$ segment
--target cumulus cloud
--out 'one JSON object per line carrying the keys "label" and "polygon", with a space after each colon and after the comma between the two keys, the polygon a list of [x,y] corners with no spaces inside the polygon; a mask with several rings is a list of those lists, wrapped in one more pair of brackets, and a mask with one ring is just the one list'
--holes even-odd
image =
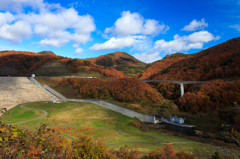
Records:
{"label": "cumulus cloud", "polygon": [[238,24],[234,24],[236,25],[231,25],[230,27],[235,29],[240,32],[240,25]]}
{"label": "cumulus cloud", "polygon": [[152,48],[152,41],[151,37],[143,35],[136,35],[131,37],[134,38],[135,42],[130,50],[130,52],[139,51],[143,51],[141,52],[146,51],[147,51]]}
{"label": "cumulus cloud", "polygon": [[15,18],[11,13],[7,12],[5,13],[0,13],[0,18],[1,16],[0,21],[0,27],[8,23],[10,23],[15,20]]}
{"label": "cumulus cloud", "polygon": [[84,7],[88,7],[90,6],[82,3],[84,2],[77,1],[69,4],[67,5],[73,7],[71,8]]}
{"label": "cumulus cloud", "polygon": [[51,10],[64,10],[64,8],[58,3],[52,3],[50,4],[46,2],[43,1],[45,0],[1,0],[0,3],[0,10],[16,12],[17,13],[21,13],[23,12],[25,7],[29,7],[30,9],[42,12],[49,12]]}
{"label": "cumulus cloud", "polygon": [[138,13],[137,12],[131,13],[129,12],[131,11],[124,11],[121,13],[121,17],[117,19],[113,26],[105,29],[104,34],[101,34],[103,38],[108,39],[106,42],[102,43],[98,43],[89,48],[90,50],[94,50],[98,51],[102,50],[119,49],[126,47],[132,47],[130,51],[136,50],[138,51],[142,51],[146,49],[149,49],[149,45],[152,41],[150,37],[154,36],[160,33],[164,33],[170,28],[164,24],[159,24],[159,22],[153,19],[146,19]]}
{"label": "cumulus cloud", "polygon": [[63,39],[44,39],[40,41],[39,44],[41,44],[43,46],[48,46],[57,47],[58,48],[62,46],[68,42],[70,41],[66,39],[65,40]]}
{"label": "cumulus cloud", "polygon": [[[46,45],[56,47],[60,47],[66,43],[70,41],[72,41],[78,44],[85,44],[86,42],[91,40],[90,33],[95,30],[95,26],[93,18],[89,15],[84,15],[82,16],[78,15],[78,12],[72,8],[70,8],[58,13],[52,13],[50,12],[38,14],[33,13],[31,14],[21,16],[24,20],[29,22],[34,25],[34,30],[35,34],[42,36],[47,36],[47,38],[41,41],[40,42],[41,45]],[[71,29],[75,32],[72,33],[68,31],[66,31],[67,29]]]}
{"label": "cumulus cloud", "polygon": [[37,27],[45,27],[49,28],[48,31],[48,32],[56,30],[63,30],[67,28],[71,28],[75,30],[78,33],[89,33],[95,30],[95,26],[93,18],[89,15],[86,15],[80,16],[76,10],[72,8],[70,8],[58,13],[52,13],[52,12],[37,14],[34,13],[22,15],[21,18],[33,24],[38,25],[42,25]]}
{"label": "cumulus cloud", "polygon": [[163,39],[156,41],[154,45],[154,48],[160,51],[171,52],[184,50],[185,51],[192,49],[201,49],[203,46],[203,44],[213,40],[217,40],[221,37],[219,36],[215,36],[207,31],[198,31],[200,32],[195,32],[187,36],[179,36],[177,33],[174,37],[174,40],[170,41],[166,41]]}
{"label": "cumulus cloud", "polygon": [[120,18],[116,20],[116,21],[112,27],[108,28],[106,28],[104,32],[107,34],[110,33],[114,35],[126,36],[138,34],[151,35],[155,35],[161,33],[159,32],[164,32],[168,30],[170,28],[164,24],[159,24],[159,22],[153,19],[144,19],[138,12],[130,13],[130,11],[123,11]]}
{"label": "cumulus cloud", "polygon": [[[28,0],[10,0],[6,1],[0,1],[0,9],[9,9],[10,5],[14,4],[19,10],[13,10],[18,12],[22,8],[28,6],[32,8],[36,7],[38,10],[38,12],[29,12],[28,14],[22,13],[18,13],[14,15],[8,12],[2,13],[0,11],[0,29],[1,33],[0,38],[8,41],[12,43],[18,43],[34,34],[43,38],[39,43],[41,46],[45,46],[60,47],[67,43],[71,41],[78,45],[83,44],[91,40],[91,32],[95,31],[95,26],[93,17],[89,15],[79,15],[75,9],[71,8],[67,9],[62,7],[58,4],[50,4],[41,0],[34,0],[36,1]],[[55,11],[51,11],[51,9],[55,9]]]}
{"label": "cumulus cloud", "polygon": [[197,21],[195,18],[192,22],[191,21],[189,25],[184,25],[186,26],[182,29],[180,30],[189,31],[193,31],[205,28],[206,27],[208,27],[208,23],[206,23],[204,19],[204,18],[200,20],[202,21]]}
{"label": "cumulus cloud", "polygon": [[79,44],[73,44],[74,49],[75,48],[78,48],[79,46]]}
{"label": "cumulus cloud", "polygon": [[136,53],[132,55],[139,60],[144,62],[147,63],[151,63],[155,61],[160,60],[163,58],[160,56],[159,55],[160,52],[153,49],[149,50],[148,52],[140,53]]}
{"label": "cumulus cloud", "polygon": [[11,25],[6,24],[1,27],[0,28],[0,39],[4,39],[9,41],[13,43],[18,43],[22,41],[22,39],[30,37],[32,33],[31,27],[29,23],[22,21],[18,21]]}
{"label": "cumulus cloud", "polygon": [[74,54],[80,54],[84,51],[83,50],[82,48],[78,48],[76,49]]}
{"label": "cumulus cloud", "polygon": [[118,38],[113,37],[111,38],[107,41],[103,43],[97,43],[93,45],[93,46],[88,49],[96,51],[108,50],[115,49],[120,49],[125,47],[129,47],[133,45],[135,42],[134,38],[132,37],[130,37]]}

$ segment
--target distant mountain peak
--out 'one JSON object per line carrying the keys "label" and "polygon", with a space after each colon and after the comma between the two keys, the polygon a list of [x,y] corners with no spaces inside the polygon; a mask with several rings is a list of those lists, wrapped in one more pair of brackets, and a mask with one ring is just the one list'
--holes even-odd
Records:
{"label": "distant mountain peak", "polygon": [[57,55],[55,54],[51,51],[40,51],[42,52],[38,52],[38,54],[47,55]]}
{"label": "distant mountain peak", "polygon": [[146,65],[146,64],[140,61],[134,57],[125,52],[124,52],[116,51],[118,52],[111,53],[94,58],[90,58],[89,61],[91,61],[97,64],[97,65],[106,66],[110,67],[120,65],[125,65],[138,66],[145,67]]}

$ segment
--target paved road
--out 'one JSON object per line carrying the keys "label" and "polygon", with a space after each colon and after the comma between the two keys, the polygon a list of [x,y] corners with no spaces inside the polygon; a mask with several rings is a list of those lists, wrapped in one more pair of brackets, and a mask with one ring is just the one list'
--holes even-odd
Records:
{"label": "paved road", "polygon": [[172,83],[176,83],[181,84],[179,83],[188,84],[202,84],[207,82],[205,81],[183,81],[169,80],[143,80],[141,81],[148,82],[163,82]]}

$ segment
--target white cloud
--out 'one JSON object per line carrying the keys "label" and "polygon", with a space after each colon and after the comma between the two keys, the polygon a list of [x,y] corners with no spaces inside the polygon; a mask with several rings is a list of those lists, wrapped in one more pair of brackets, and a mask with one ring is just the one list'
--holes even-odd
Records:
{"label": "white cloud", "polygon": [[184,25],[186,26],[182,29],[180,30],[189,31],[194,31],[199,29],[203,29],[204,27],[208,27],[208,23],[206,23],[204,19],[204,18],[200,20],[202,21],[197,21],[195,18],[192,22],[191,21],[189,25]]}
{"label": "white cloud", "polygon": [[126,47],[132,47],[130,51],[136,50],[138,51],[149,50],[151,47],[148,46],[152,43],[151,37],[156,35],[160,33],[164,33],[170,28],[164,24],[159,24],[159,22],[153,19],[144,19],[138,12],[130,13],[130,11],[124,11],[121,13],[121,17],[117,19],[113,26],[105,29],[104,34],[101,34],[103,38],[108,39],[106,42],[102,43],[97,43],[95,44],[91,47],[88,49],[98,51],[102,50],[119,49]]}
{"label": "white cloud", "polygon": [[79,44],[73,44],[74,49],[75,48],[78,48],[79,46]]}
{"label": "white cloud", "polygon": [[117,19],[117,20],[112,27],[108,28],[106,28],[104,32],[107,33],[105,34],[111,33],[114,35],[126,36],[138,34],[151,35],[155,35],[161,33],[159,32],[164,32],[170,28],[164,24],[159,24],[159,22],[153,19],[144,19],[138,12],[130,13],[130,11],[123,11],[121,15],[121,18]]}
{"label": "white cloud", "polygon": [[230,27],[235,29],[240,32],[240,25],[238,24],[234,24],[236,25],[231,25]]}
{"label": "white cloud", "polygon": [[[78,12],[72,8],[70,8],[58,13],[53,13],[49,12],[45,13],[37,14],[34,13],[26,15],[26,14],[21,16],[22,19],[29,22],[34,25],[34,33],[43,37],[43,36],[47,37],[39,43],[42,45],[46,45],[55,47],[59,47],[70,41],[72,41],[77,44],[85,44],[86,42],[91,40],[90,33],[95,30],[95,26],[93,18],[89,15],[84,15],[82,16],[78,15]],[[68,29],[73,30],[73,33],[69,31],[67,31]]]}
{"label": "white cloud", "polygon": [[11,13],[7,12],[5,13],[0,13],[0,18],[1,16],[0,21],[0,27],[1,27],[6,24],[9,23],[10,23],[15,20],[15,18]]}
{"label": "white cloud", "polygon": [[44,39],[40,41],[39,44],[41,44],[43,46],[47,46],[58,47],[58,48],[62,46],[68,42],[70,41],[66,39],[67,40],[61,39],[62,40],[58,39]]}
{"label": "white cloud", "polygon": [[69,4],[67,5],[73,7],[71,8],[84,7],[89,7],[89,5],[86,5],[82,3],[84,2],[77,1]]}
{"label": "white cloud", "polygon": [[131,37],[133,37],[135,41],[136,42],[132,45],[134,46],[130,49],[130,52],[136,51],[140,51],[144,52],[142,51],[147,51],[152,48],[152,40],[149,36],[139,35],[135,36],[137,35]]}
{"label": "white cloud", "polygon": [[4,39],[9,41],[13,43],[18,43],[22,41],[22,39],[27,38],[29,38],[31,36],[32,32],[31,25],[26,22],[22,21],[18,21],[11,25],[6,24],[1,27],[0,28],[0,39]]}
{"label": "white cloud", "polygon": [[[94,19],[89,15],[79,15],[75,9],[71,8],[67,9],[62,7],[58,4],[48,4],[47,2],[43,2],[43,0],[34,0],[36,1],[28,0],[9,0],[7,1],[0,1],[0,9],[8,9],[13,4],[19,8],[18,10],[12,9],[18,12],[27,6],[31,7],[33,10],[35,6],[38,12],[29,12],[28,14],[22,13],[18,13],[14,15],[8,12],[2,13],[0,11],[0,29],[1,33],[0,38],[11,42],[12,43],[19,43],[24,39],[30,37],[34,32],[34,34],[43,38],[39,43],[41,46],[45,46],[60,47],[67,43],[71,41],[78,45],[83,44],[91,40],[91,34],[95,29]],[[51,9],[55,9],[52,13]],[[25,26],[22,25],[25,24]]]}
{"label": "white cloud", "polygon": [[215,36],[207,31],[198,31],[200,32],[195,32],[187,36],[179,36],[177,33],[174,37],[174,40],[170,41],[166,41],[163,39],[156,41],[154,45],[154,48],[160,51],[171,52],[184,50],[186,51],[192,49],[200,49],[202,48],[204,43],[214,40],[217,40],[221,37],[219,36]]}
{"label": "white cloud", "polygon": [[113,37],[111,38],[107,41],[101,44],[99,43],[94,44],[93,46],[89,48],[90,50],[99,51],[103,50],[120,49],[125,47],[129,47],[131,46],[135,43],[135,39],[132,37],[130,37],[118,38]]}
{"label": "white cloud", "polygon": [[35,35],[36,34],[37,34],[41,36],[45,36],[49,31],[49,28],[47,26],[39,24],[36,24],[34,28]]}
{"label": "white cloud", "polygon": [[83,50],[82,48],[78,48],[76,49],[74,54],[80,54],[84,51]]}
{"label": "white cloud", "polygon": [[159,51],[157,51],[153,49],[149,50],[148,52],[142,53],[135,53],[133,56],[139,60],[144,62],[147,63],[151,63],[158,60],[161,60],[162,58],[163,57],[159,56]]}
{"label": "white cloud", "polygon": [[95,26],[93,18],[89,15],[84,15],[82,16],[78,15],[78,12],[72,8],[70,8],[58,13],[54,13],[50,12],[38,14],[33,13],[29,14],[25,14],[21,16],[20,17],[26,21],[27,21],[35,25],[42,25],[42,27],[46,27],[49,28],[48,32],[50,32],[56,30],[64,30],[68,28],[70,28],[74,29],[75,32],[83,34],[88,33],[86,34],[90,33],[95,30]]}
{"label": "white cloud", "polygon": [[44,4],[43,0],[1,0],[0,3],[0,9],[3,10],[10,10],[16,12],[21,12],[23,11],[23,7],[30,7],[28,6],[35,8],[33,9],[37,9],[44,8],[45,4]]}

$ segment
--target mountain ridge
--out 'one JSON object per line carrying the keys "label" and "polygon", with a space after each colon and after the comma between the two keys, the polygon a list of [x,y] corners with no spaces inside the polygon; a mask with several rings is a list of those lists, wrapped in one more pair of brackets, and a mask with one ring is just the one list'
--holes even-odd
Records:
{"label": "mountain ridge", "polygon": [[194,81],[209,80],[217,78],[222,78],[239,77],[240,73],[240,37],[232,39],[225,42],[212,47],[201,51],[190,56],[187,56],[187,58],[178,61],[163,69],[159,72],[151,76],[150,79],[157,80],[181,80]]}

